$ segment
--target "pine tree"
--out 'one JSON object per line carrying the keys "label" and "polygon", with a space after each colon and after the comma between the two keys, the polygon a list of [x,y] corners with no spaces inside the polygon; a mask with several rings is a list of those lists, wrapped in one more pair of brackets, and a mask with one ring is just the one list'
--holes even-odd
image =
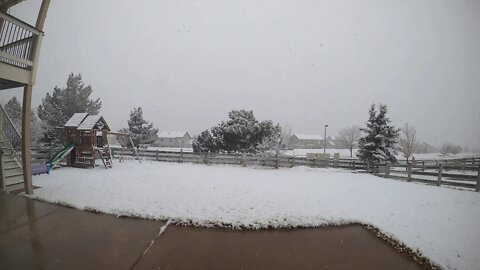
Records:
{"label": "pine tree", "polygon": [[15,124],[21,123],[22,113],[22,106],[16,97],[14,96],[6,103],[4,107],[7,114],[10,118]]}
{"label": "pine tree", "polygon": [[365,135],[359,139],[359,150],[357,155],[361,161],[369,162],[373,165],[382,163],[388,161],[394,163],[396,162],[397,146],[397,142],[400,130],[388,124],[391,122],[387,116],[386,118],[387,109],[386,105],[379,105],[379,113],[376,112],[374,103],[372,104],[369,110],[369,119],[366,123],[366,128],[361,129]]}
{"label": "pine tree", "polygon": [[141,146],[146,146],[154,142],[158,133],[158,129],[154,129],[152,123],[148,123],[143,117],[143,111],[141,107],[132,109],[134,110],[130,112],[130,118],[128,121],[128,127],[127,131],[132,137],[132,139],[137,148]]}
{"label": "pine tree", "polygon": [[210,131],[208,130],[204,130],[192,143],[192,147],[194,152],[217,152],[219,151],[218,142],[212,135]]}
{"label": "pine tree", "polygon": [[[12,121],[18,132],[21,133],[22,127],[22,105],[14,95],[4,106],[5,111]],[[33,147],[37,146],[41,133],[40,121],[38,119],[33,109],[31,112],[31,143]]]}
{"label": "pine tree", "polygon": [[52,94],[47,93],[41,104],[38,108],[38,116],[44,123],[42,128],[43,132],[41,140],[44,144],[50,146],[63,143],[62,137],[62,133],[55,129],[57,127],[61,127],[76,113],[87,113],[95,115],[99,113],[102,105],[99,97],[95,100],[89,98],[93,91],[91,85],[85,86],[85,85],[80,74],[76,75],[70,73],[66,84],[66,88],[55,87]]}
{"label": "pine tree", "polygon": [[218,151],[231,153],[240,152],[255,153],[263,150],[258,147],[270,137],[278,134],[276,133],[281,133],[281,128],[278,124],[274,125],[272,121],[269,120],[260,122],[254,116],[253,111],[243,110],[232,110],[228,115],[229,119],[208,130],[204,131],[201,135],[196,138],[193,143],[194,147],[194,151],[199,152],[219,152]]}

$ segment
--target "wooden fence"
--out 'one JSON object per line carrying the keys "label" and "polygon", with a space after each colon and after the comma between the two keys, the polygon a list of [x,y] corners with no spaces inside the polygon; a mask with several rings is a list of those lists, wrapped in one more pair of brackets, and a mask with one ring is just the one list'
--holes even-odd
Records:
{"label": "wooden fence", "polygon": [[[385,164],[372,166],[357,159],[347,158],[312,159],[305,157],[300,157],[281,155],[280,156],[256,154],[241,154],[207,153],[177,152],[154,150],[139,150],[138,153],[142,159],[166,162],[181,162],[212,164],[228,164],[246,166],[289,167],[300,166],[304,166],[316,168],[327,167],[348,169],[360,172],[367,172],[381,177],[390,178],[395,178],[435,185],[440,185],[471,189],[480,191],[480,157],[436,160],[418,160],[414,163],[408,162],[401,160],[394,164]],[[32,163],[44,163],[60,149],[32,148]],[[135,158],[133,149],[128,149],[112,147],[111,150],[114,158]]]}
{"label": "wooden fence", "polygon": [[[154,150],[139,150],[139,156],[145,159],[166,162],[183,162],[213,164],[228,164],[248,166],[291,167],[298,166],[343,168],[363,172],[373,173],[378,176],[389,178],[396,178],[436,185],[441,185],[472,189],[480,192],[480,157],[472,158],[467,158],[436,160],[421,160],[417,161],[413,164],[404,160],[400,160],[394,164],[385,164],[373,166],[355,159],[348,158],[310,159],[305,157],[264,155],[258,154],[236,154],[214,153],[172,152]],[[114,158],[134,158],[133,149],[111,148]]]}

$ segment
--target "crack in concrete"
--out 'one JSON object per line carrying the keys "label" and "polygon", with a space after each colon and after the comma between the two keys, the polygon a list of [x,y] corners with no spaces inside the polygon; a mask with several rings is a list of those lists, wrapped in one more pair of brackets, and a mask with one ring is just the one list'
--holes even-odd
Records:
{"label": "crack in concrete", "polygon": [[146,255],[157,239],[165,232],[167,228],[172,222],[170,219],[162,226],[161,226],[159,231],[157,235],[151,240],[149,245],[148,246],[139,257],[138,257],[130,268],[130,270],[133,270],[138,263],[142,258],[142,257]]}

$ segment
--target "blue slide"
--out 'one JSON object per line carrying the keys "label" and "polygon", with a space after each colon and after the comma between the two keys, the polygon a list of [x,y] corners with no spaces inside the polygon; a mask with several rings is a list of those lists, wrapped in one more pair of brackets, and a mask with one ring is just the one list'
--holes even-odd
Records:
{"label": "blue slide", "polygon": [[46,162],[47,169],[47,173],[48,173],[52,170],[54,166],[69,154],[75,147],[75,142],[70,142],[72,143],[67,144],[63,149],[55,154],[51,159]]}

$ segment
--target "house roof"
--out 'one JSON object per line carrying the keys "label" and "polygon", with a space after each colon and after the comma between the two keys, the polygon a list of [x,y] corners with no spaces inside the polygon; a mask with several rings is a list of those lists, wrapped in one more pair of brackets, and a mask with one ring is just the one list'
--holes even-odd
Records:
{"label": "house roof", "polygon": [[77,129],[80,130],[90,130],[96,127],[101,130],[104,126],[105,127],[109,130],[110,130],[106,122],[103,118],[102,116],[96,115],[88,115],[84,120],[78,127]]}
{"label": "house roof", "polygon": [[67,127],[78,127],[84,120],[88,115],[88,113],[75,113],[65,124],[64,126]]}
{"label": "house roof", "polygon": [[108,125],[102,116],[98,115],[90,115],[87,113],[75,113],[67,122],[64,126],[65,127],[73,127],[78,129],[79,130],[90,130],[96,127],[96,128],[101,129],[105,126],[109,131],[110,129]]}
{"label": "house roof", "polygon": [[294,134],[298,139],[303,140],[323,140],[323,137],[319,135],[315,134]]}
{"label": "house roof", "polygon": [[157,134],[159,138],[180,138],[186,136],[184,135],[189,133],[188,132],[184,131],[162,131]]}

